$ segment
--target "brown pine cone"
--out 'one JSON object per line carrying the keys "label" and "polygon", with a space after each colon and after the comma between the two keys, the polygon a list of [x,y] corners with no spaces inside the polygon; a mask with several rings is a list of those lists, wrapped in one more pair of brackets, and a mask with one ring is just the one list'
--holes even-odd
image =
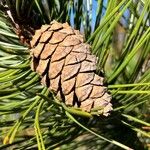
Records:
{"label": "brown pine cone", "polygon": [[47,86],[49,90],[51,90],[56,93],[57,97],[61,100],[67,105],[71,106],[78,107],[85,111],[90,112],[95,109],[100,113],[107,116],[112,109],[112,104],[110,103],[111,97],[107,92],[107,87],[103,86],[103,82],[104,78],[99,76],[95,73],[96,69],[97,58],[91,54],[90,50],[90,46],[83,41],[83,37],[78,30],[73,29],[66,23],[61,24],[55,21],[51,21],[50,25],[43,25],[40,29],[36,31],[31,42],[31,51],[32,63],[31,67],[33,71],[35,71],[40,75],[42,79],[41,81],[43,85]]}

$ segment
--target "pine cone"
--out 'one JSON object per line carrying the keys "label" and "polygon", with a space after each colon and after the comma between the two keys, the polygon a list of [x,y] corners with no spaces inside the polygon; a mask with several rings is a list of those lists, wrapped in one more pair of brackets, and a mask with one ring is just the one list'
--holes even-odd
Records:
{"label": "pine cone", "polygon": [[107,116],[112,109],[112,104],[110,103],[111,97],[107,92],[107,87],[103,86],[103,82],[104,78],[99,76],[95,73],[97,60],[96,56],[92,55],[90,51],[90,46],[83,41],[83,37],[78,30],[73,29],[66,23],[62,24],[54,21],[47,25],[43,25],[40,29],[36,31],[31,42],[31,52],[32,62],[31,66],[32,70],[37,72],[41,77],[41,81],[43,85],[47,86],[49,90],[51,90],[57,94],[55,95],[67,105],[81,108],[83,110],[89,112],[94,109],[99,108],[100,113]]}

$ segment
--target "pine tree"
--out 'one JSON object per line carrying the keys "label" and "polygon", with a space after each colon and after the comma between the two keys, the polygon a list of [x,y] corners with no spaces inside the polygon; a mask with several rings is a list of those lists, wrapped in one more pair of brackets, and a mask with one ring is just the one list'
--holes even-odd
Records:
{"label": "pine tree", "polygon": [[149,0],[128,1],[124,0],[120,1],[114,0],[108,0],[106,5],[104,1],[95,2],[98,5],[95,20],[91,17],[95,11],[93,11],[94,1],[80,1],[63,0],[59,1],[53,0],[49,1],[45,0],[38,1],[26,0],[1,0],[0,3],[0,102],[0,136],[1,142],[0,149],[16,149],[20,150],[29,149],[74,149],[78,148],[93,149],[148,149],[149,143],[149,97],[150,90],[149,49],[150,28],[149,25],[150,4]]}

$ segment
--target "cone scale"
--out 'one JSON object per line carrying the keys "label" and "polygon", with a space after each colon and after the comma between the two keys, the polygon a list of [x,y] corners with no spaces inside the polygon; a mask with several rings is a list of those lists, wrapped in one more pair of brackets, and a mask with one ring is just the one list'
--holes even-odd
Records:
{"label": "cone scale", "polygon": [[31,49],[30,54],[32,58],[31,65],[31,69],[36,72],[41,76],[41,82],[43,85],[48,87],[48,89],[54,92],[59,100],[63,101],[67,106],[71,106],[81,108],[83,111],[90,112],[94,109],[99,108],[98,110],[103,116],[108,116],[110,111],[112,110],[111,97],[107,92],[107,87],[105,87],[103,82],[104,78],[96,74],[96,66],[97,60],[96,56],[92,55],[90,51],[90,45],[85,43],[84,42],[82,34],[77,30],[72,29],[67,23],[61,23],[53,21],[48,25],[44,25],[38,30],[36,30],[35,34],[32,39],[30,43],[31,45]]}

